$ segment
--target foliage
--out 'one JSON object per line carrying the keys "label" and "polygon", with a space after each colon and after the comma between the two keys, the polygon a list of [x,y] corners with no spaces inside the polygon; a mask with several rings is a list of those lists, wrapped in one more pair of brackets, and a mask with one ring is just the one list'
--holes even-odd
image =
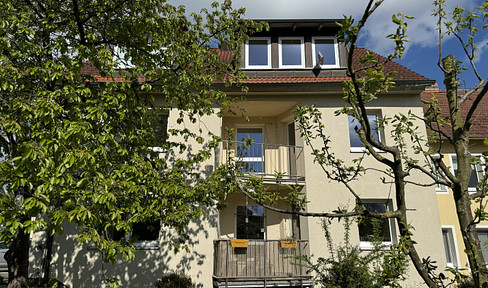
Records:
{"label": "foliage", "polygon": [[[382,60],[370,52],[358,59],[361,65],[353,66],[353,60],[360,32],[369,18],[383,2],[370,0],[367,4],[363,16],[356,22],[349,16],[340,23],[341,29],[337,37],[345,44],[348,53],[347,74],[352,79],[344,84],[344,107],[335,114],[344,114],[354,118],[359,124],[355,129],[366,151],[350,162],[339,158],[334,152],[319,110],[315,107],[298,107],[296,111],[298,126],[306,144],[311,147],[316,162],[321,165],[328,179],[342,183],[358,204],[353,211],[338,210],[333,213],[303,213],[307,215],[339,218],[358,215],[376,218],[394,218],[398,224],[401,249],[408,253],[416,270],[430,288],[444,286],[444,275],[436,272],[435,260],[428,257],[421,258],[411,237],[413,229],[407,216],[406,185],[430,186],[438,184],[451,188],[454,198],[459,224],[468,256],[471,274],[475,287],[481,287],[488,282],[488,277],[475,226],[479,221],[488,220],[484,203],[488,177],[484,175],[478,184],[476,193],[468,194],[469,181],[473,165],[486,163],[486,153],[481,157],[471,157],[469,135],[478,105],[488,91],[487,81],[477,72],[474,60],[479,50],[475,40],[478,30],[487,28],[487,1],[473,11],[457,7],[451,12],[444,10],[444,0],[434,1],[434,15],[438,17],[439,41],[439,66],[445,74],[446,93],[449,110],[441,113],[437,100],[433,98],[425,115],[415,115],[411,112],[379,118],[374,123],[379,131],[392,131],[386,141],[374,137],[374,130],[368,119],[367,106],[374,107],[374,102],[396,85],[394,80],[395,72],[385,71],[385,64],[394,59],[401,57],[405,51],[407,20],[412,18],[401,14],[393,15],[392,22],[397,28],[395,33],[386,37],[395,42],[395,50]],[[369,169],[380,171],[384,176],[381,181],[394,187],[392,198],[396,198],[395,209],[385,215],[371,214],[362,204],[362,195],[349,184],[358,180]],[[464,95],[458,95],[457,90],[461,83],[459,79],[461,71],[467,69],[451,55],[442,57],[442,39],[447,35],[453,35],[464,50],[471,69],[479,81],[475,88]],[[456,175],[443,161],[444,146],[448,143],[457,155],[458,167]],[[420,128],[425,123],[432,131],[428,139],[423,139]],[[365,158],[376,160],[377,165],[370,167],[362,166]],[[424,174],[430,183],[419,182],[416,173]],[[474,99],[465,109],[460,107],[472,94]],[[480,208],[471,209],[472,200]],[[342,259],[349,259],[349,254],[344,252]],[[359,271],[357,277],[362,277],[364,271]]]}
{"label": "foliage", "polygon": [[388,286],[389,287],[401,287],[398,282],[404,279],[404,275],[407,267],[407,255],[401,251],[397,245],[389,247],[385,247],[377,237],[373,242],[373,249],[370,251],[362,251],[359,247],[350,245],[350,228],[354,221],[350,217],[344,220],[344,230],[345,230],[343,242],[338,245],[334,245],[328,226],[327,220],[322,220],[322,225],[329,250],[329,258],[318,258],[315,264],[309,259],[310,270],[316,272],[315,281],[316,283],[328,288],[353,287],[361,287],[376,288]]}
{"label": "foliage", "polygon": [[189,277],[183,274],[173,273],[172,273],[162,277],[161,279],[154,283],[154,287],[157,288],[192,288],[196,286],[194,285]]}
{"label": "foliage", "polygon": [[[173,227],[181,233],[190,220],[203,215],[205,207],[212,206],[222,193],[219,175],[225,174],[222,168],[204,178],[198,168],[209,157],[219,138],[202,129],[191,131],[187,126],[197,124],[202,116],[214,114],[215,102],[223,108],[230,102],[226,95],[210,86],[217,80],[228,85],[239,82],[244,73],[238,71],[238,55],[229,63],[223,63],[212,45],[225,42],[230,47],[236,47],[247,38],[247,34],[264,26],[242,18],[243,10],[232,10],[230,1],[212,5],[212,9],[186,17],[184,7],[175,7],[162,0],[125,1],[121,0],[104,1],[78,0],[68,2],[51,0],[39,2],[23,1],[15,4],[11,1],[1,1],[0,22],[0,156],[0,187],[5,187],[6,197],[0,197],[0,222],[7,228],[0,233],[0,239],[24,244],[10,248],[9,267],[13,262],[13,257],[27,261],[25,242],[18,241],[33,231],[44,230],[51,234],[63,232],[63,224],[70,222],[79,226],[78,240],[83,243],[91,242],[104,253],[104,261],[112,261],[121,253],[127,260],[133,257],[134,247],[130,241],[112,241],[109,230],[130,232],[133,224],[159,219],[165,227]],[[165,119],[169,113],[173,122],[167,135]]]}

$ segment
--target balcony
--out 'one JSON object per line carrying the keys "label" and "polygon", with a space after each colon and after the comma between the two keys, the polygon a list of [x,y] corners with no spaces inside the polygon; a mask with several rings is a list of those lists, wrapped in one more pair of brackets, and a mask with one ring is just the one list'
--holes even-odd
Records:
{"label": "balcony", "polygon": [[234,164],[244,177],[253,175],[261,178],[264,180],[275,182],[278,174],[282,183],[290,183],[303,184],[305,180],[303,163],[304,151],[303,147],[290,145],[270,144],[252,142],[230,141],[223,141],[220,154],[220,164]]}
{"label": "balcony", "polygon": [[286,287],[311,287],[311,277],[307,272],[306,262],[303,256],[308,256],[308,241],[302,240],[296,241],[292,247],[286,247],[280,240],[249,240],[247,247],[232,247],[231,240],[215,240],[214,245],[214,287],[248,287],[252,282],[253,287],[274,287],[286,285]]}

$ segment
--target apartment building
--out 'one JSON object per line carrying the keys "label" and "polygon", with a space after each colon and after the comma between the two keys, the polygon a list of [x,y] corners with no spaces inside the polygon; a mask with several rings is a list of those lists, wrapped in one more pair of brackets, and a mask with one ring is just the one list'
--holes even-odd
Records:
{"label": "apartment building", "polygon": [[[448,187],[441,185],[435,186],[437,198],[447,265],[453,268],[464,269],[468,269],[468,261],[465,252],[465,248],[458,222],[454,199],[452,192]],[[478,105],[478,108],[473,116],[474,124],[470,130],[469,147],[469,151],[473,158],[480,157],[482,153],[486,151],[486,147],[483,142],[486,138],[488,134],[488,116],[486,113],[488,103],[487,99],[483,99]],[[432,149],[437,157],[443,157],[443,161],[447,167],[450,167],[455,176],[457,169],[457,158],[454,149],[447,139],[443,139],[436,143]],[[443,116],[448,116],[449,110],[445,90],[434,87],[421,93],[422,100],[431,101],[434,96],[437,100]],[[469,192],[474,194],[479,181],[484,177],[485,167],[482,157],[480,163],[472,165],[472,173],[469,182]],[[488,241],[488,221],[481,221],[475,225],[482,245],[483,256],[488,262],[488,251],[486,245]],[[472,104],[478,93],[473,93],[461,106],[463,118],[468,112],[469,108]],[[441,130],[448,136],[452,135],[451,127],[445,126]],[[458,94],[461,96],[468,92],[467,90],[458,90]],[[473,202],[472,209],[480,208],[481,207]]]}
{"label": "apartment building", "polygon": [[[290,192],[290,185],[303,192],[308,202],[306,210],[312,212],[332,211],[340,207],[355,207],[355,199],[342,184],[330,181],[314,161],[311,147],[305,145],[295,124],[293,111],[297,105],[315,105],[320,111],[334,151],[338,157],[350,163],[365,151],[354,130],[355,122],[346,115],[336,116],[335,111],[344,106],[343,93],[343,81],[347,81],[345,48],[335,37],[339,29],[336,20],[312,20],[269,20],[270,29],[253,35],[242,47],[241,67],[250,78],[244,82],[250,89],[245,95],[237,88],[222,88],[228,95],[242,97],[232,108],[236,111],[244,107],[247,118],[224,111],[221,118],[216,115],[202,118],[200,123],[185,123],[187,129],[205,129],[221,136],[224,140],[212,159],[203,164],[204,169],[211,169],[236,157],[240,158],[244,182],[249,174],[261,178],[267,189],[285,194]],[[212,210],[188,227],[187,233],[191,236],[187,251],[174,252],[171,242],[179,237],[174,231],[160,229],[153,232],[140,228],[135,258],[130,263],[122,260],[113,265],[103,263],[99,251],[88,246],[80,246],[76,240],[76,231],[67,227],[64,236],[56,237],[52,270],[52,276],[73,287],[99,287],[104,277],[117,276],[121,287],[149,287],[164,274],[175,271],[188,274],[199,287],[314,287],[312,278],[303,263],[294,256],[325,257],[328,253],[320,219],[290,216],[265,209],[241,193],[231,193],[224,199],[225,208],[220,211]],[[407,195],[408,217],[415,228],[414,237],[421,258],[429,256],[441,267],[446,266],[441,226],[450,222],[442,222],[437,208],[443,197],[432,188],[409,185]],[[399,72],[395,77],[396,86],[367,106],[372,126],[376,119],[410,111],[418,115],[423,115],[420,93],[433,81],[394,62],[389,62],[384,69]],[[368,204],[380,211],[394,209],[396,204],[392,185],[383,182],[382,166],[367,156],[362,164],[371,169],[351,185]],[[354,226],[351,230],[351,241],[366,252],[372,248],[365,228]],[[398,228],[393,221],[387,220],[382,223],[384,244],[397,242]],[[412,266],[408,272],[404,287],[418,287],[422,281]],[[330,226],[333,238],[342,241],[344,233],[343,225],[335,221]],[[387,126],[376,134],[378,140],[390,143],[391,127]],[[359,58],[369,51],[361,47],[354,57],[354,65],[360,65]],[[177,111],[169,111],[168,128],[179,124],[173,123]],[[220,51],[223,60],[233,57],[232,51]],[[279,202],[275,206],[284,209],[292,209],[287,202]],[[422,134],[427,135],[421,120],[418,125]],[[275,181],[278,172],[281,176],[282,186]],[[247,138],[253,140],[252,145],[246,145]],[[233,138],[228,133],[229,129],[233,129]],[[322,147],[319,140],[312,144]],[[33,252],[33,258],[42,256]]]}

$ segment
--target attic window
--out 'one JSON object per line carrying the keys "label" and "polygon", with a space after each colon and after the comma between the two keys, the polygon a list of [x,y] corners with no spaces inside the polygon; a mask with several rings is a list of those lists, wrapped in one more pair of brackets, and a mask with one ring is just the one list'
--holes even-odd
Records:
{"label": "attic window", "polygon": [[271,68],[271,49],[270,38],[251,38],[247,41],[246,46],[246,68]]}
{"label": "attic window", "polygon": [[335,68],[339,67],[338,49],[337,40],[335,37],[313,37],[312,42],[313,40],[312,50],[313,48],[313,65],[322,68]]}
{"label": "attic window", "polygon": [[280,67],[283,68],[304,68],[304,45],[303,38],[299,37],[290,38],[284,37],[279,39],[280,49],[279,47]]}

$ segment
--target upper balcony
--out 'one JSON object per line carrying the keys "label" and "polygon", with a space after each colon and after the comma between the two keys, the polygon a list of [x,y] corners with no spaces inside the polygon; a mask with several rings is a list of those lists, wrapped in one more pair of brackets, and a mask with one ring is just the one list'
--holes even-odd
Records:
{"label": "upper balcony", "polygon": [[276,183],[278,180],[283,183],[303,184],[305,181],[303,162],[304,149],[300,146],[291,145],[271,144],[259,143],[251,141],[222,141],[220,152],[220,164],[226,163],[236,165],[237,170],[243,173],[243,177],[256,176],[262,178],[266,182]]}

